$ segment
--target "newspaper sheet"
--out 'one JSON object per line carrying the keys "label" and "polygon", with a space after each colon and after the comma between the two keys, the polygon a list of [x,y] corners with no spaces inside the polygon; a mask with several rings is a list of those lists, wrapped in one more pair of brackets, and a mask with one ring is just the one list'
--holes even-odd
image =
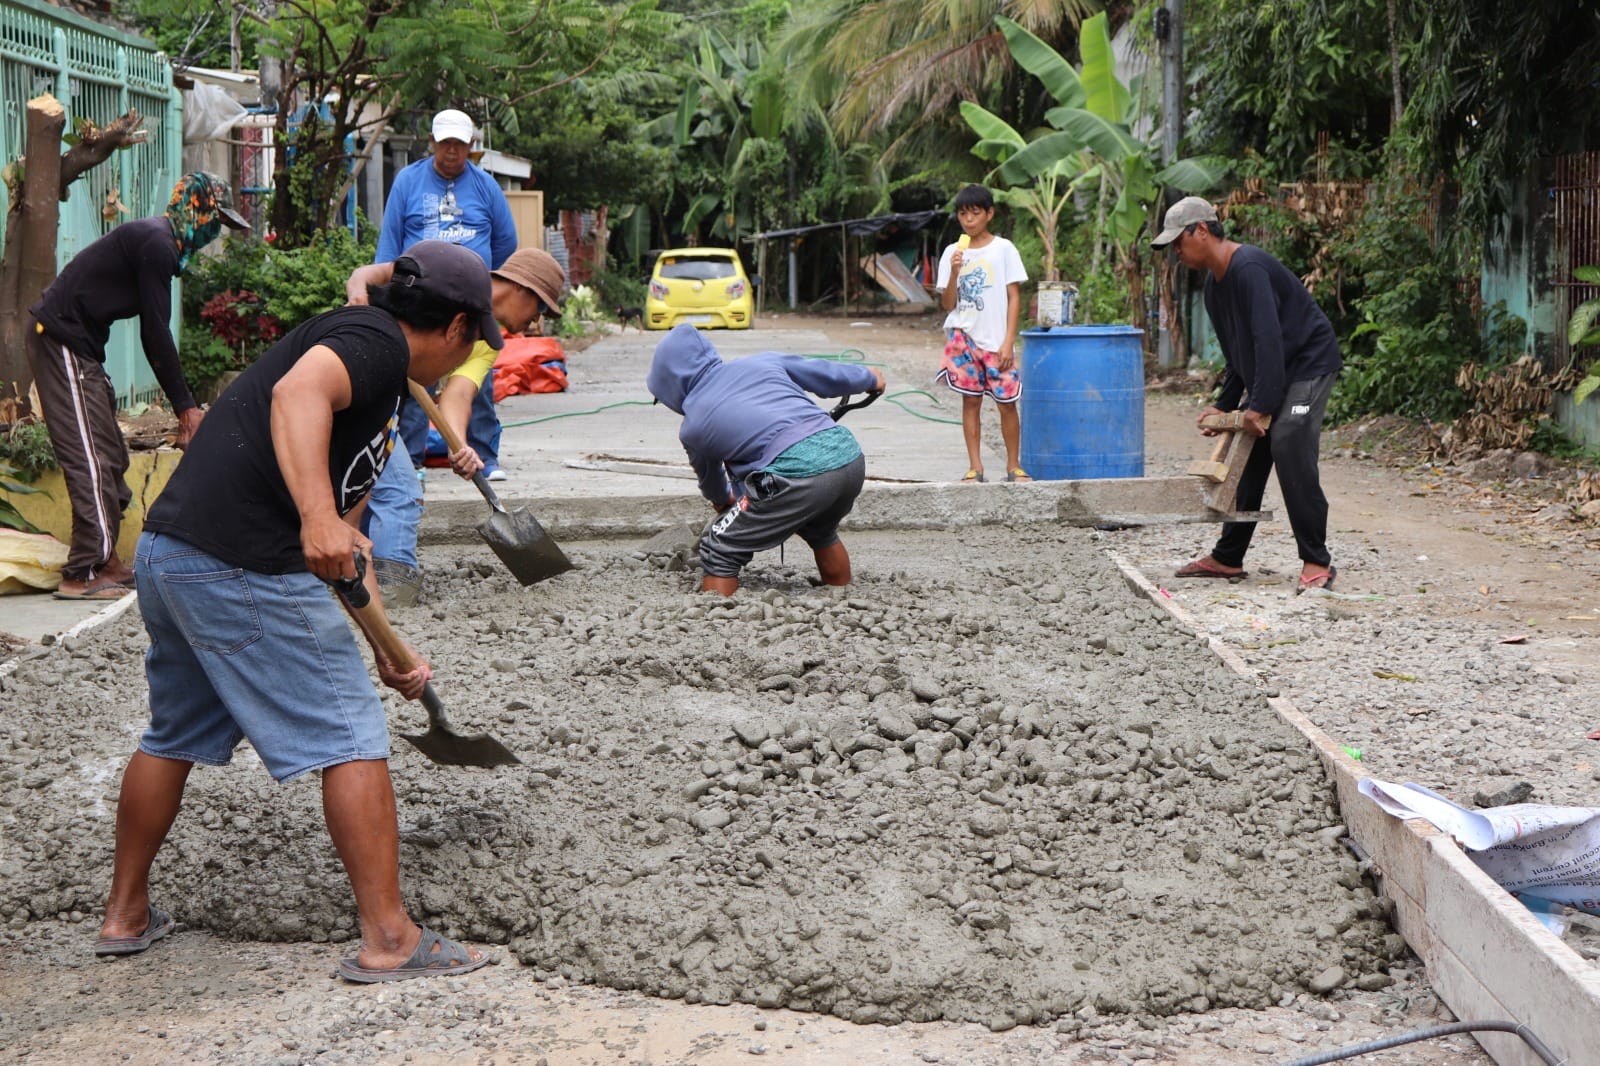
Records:
{"label": "newspaper sheet", "polygon": [[1561,903],[1600,915],[1600,808],[1566,807],[1520,804],[1477,810],[1468,809],[1425,787],[1411,783],[1395,784],[1368,778],[1359,782],[1359,791],[1387,813],[1403,819],[1422,818],[1450,835],[1468,850],[1470,858],[1494,880],[1516,896],[1532,896]]}

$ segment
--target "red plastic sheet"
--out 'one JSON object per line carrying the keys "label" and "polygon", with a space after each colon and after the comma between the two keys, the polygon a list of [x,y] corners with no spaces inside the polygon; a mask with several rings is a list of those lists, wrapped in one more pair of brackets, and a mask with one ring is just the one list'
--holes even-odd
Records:
{"label": "red plastic sheet", "polygon": [[506,336],[505,345],[496,360],[494,398],[497,403],[512,395],[522,394],[560,392],[566,390],[568,382],[565,366],[565,353],[558,339],[549,336]]}

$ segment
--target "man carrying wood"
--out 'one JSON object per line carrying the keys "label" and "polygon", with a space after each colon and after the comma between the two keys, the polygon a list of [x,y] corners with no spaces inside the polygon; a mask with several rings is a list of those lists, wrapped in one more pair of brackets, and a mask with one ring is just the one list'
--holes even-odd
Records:
{"label": "man carrying wood", "polygon": [[[1226,239],[1214,206],[1201,197],[1186,197],[1169,208],[1153,248],[1172,247],[1182,265],[1205,272],[1204,302],[1225,357],[1225,370],[1218,399],[1199,414],[1197,422],[1243,407],[1241,431],[1262,439],[1252,451],[1239,480],[1235,510],[1258,511],[1270,470],[1275,469],[1302,565],[1297,591],[1332,588],[1337,573],[1326,545],[1328,503],[1320,485],[1318,462],[1322,421],[1342,360],[1332,326],[1298,278],[1264,249]],[[1176,570],[1177,577],[1237,578],[1248,576],[1242,565],[1257,523],[1227,521],[1211,553]],[[1219,431],[1202,425],[1201,432],[1208,437]]]}

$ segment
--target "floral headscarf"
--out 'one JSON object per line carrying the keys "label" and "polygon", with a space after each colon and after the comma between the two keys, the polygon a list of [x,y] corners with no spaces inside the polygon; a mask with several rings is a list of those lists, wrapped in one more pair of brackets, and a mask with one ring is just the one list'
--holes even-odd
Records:
{"label": "floral headscarf", "polygon": [[221,178],[206,172],[193,172],[182,177],[175,187],[165,213],[173,232],[179,252],[179,270],[184,270],[195,253],[218,237],[224,224],[222,211],[229,206],[231,190]]}

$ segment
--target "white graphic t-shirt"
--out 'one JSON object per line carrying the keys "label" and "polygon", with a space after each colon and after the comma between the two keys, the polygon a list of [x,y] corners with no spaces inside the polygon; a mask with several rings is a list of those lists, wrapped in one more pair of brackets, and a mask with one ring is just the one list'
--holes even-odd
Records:
{"label": "white graphic t-shirt", "polygon": [[[1007,334],[1007,285],[1029,280],[1015,244],[1002,237],[994,236],[987,245],[966,248],[958,286],[957,306],[945,317],[944,328],[963,330],[980,349],[997,352]],[[943,249],[935,285],[942,291],[950,279],[950,263],[957,245],[952,244]]]}

